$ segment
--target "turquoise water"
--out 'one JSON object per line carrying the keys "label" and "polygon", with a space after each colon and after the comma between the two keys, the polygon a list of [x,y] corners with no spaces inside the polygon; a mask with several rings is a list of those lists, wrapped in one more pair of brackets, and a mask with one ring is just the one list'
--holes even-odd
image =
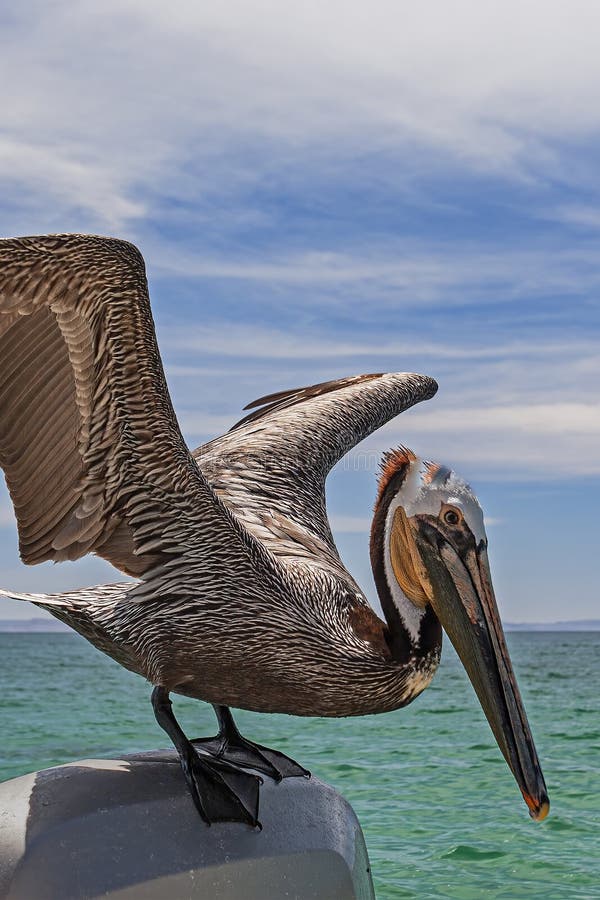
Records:
{"label": "turquoise water", "polygon": [[[531,821],[454,653],[446,647],[441,668],[432,686],[410,707],[391,714],[347,720],[323,720],[239,713],[237,719],[248,736],[285,751],[339,789],[355,807],[365,832],[379,900],[390,898],[501,898],[559,900],[567,898],[600,898],[600,634],[513,633],[507,636],[546,777],[552,805],[550,817],[540,824]],[[147,684],[103,656],[75,634],[0,634],[0,780],[73,759],[167,746],[169,741],[154,722]],[[215,733],[213,714],[206,704],[176,699],[176,710],[188,735]]]}

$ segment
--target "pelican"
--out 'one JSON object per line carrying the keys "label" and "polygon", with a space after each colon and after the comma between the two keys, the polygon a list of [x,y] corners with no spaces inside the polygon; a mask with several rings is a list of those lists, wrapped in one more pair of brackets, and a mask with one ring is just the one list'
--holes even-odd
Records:
{"label": "pelican", "polygon": [[[407,408],[434,395],[438,385],[429,377],[413,374],[367,374],[274,394],[249,405],[250,413],[226,434],[190,453],[183,440],[170,400],[154,332],[143,259],[133,244],[97,236],[58,235],[0,240],[0,458],[16,514],[21,558],[26,564],[77,559],[92,551],[138,581],[52,595],[3,593],[35,603],[74,628],[99,649],[151,682],[155,717],[173,741],[194,803],[205,822],[238,821],[258,827],[259,773],[279,778],[309,775],[302,766],[282,754],[247,740],[238,731],[229,708],[333,717],[385,712],[407,705],[428,686],[439,663],[443,627],[457,651],[533,818],[543,819],[550,808],[543,776],[509,657],[492,588],[482,511],[470,487],[450,469],[424,460],[402,446],[383,458],[370,541],[371,560],[385,621],[378,617],[341,561],[327,519],[324,482],[331,467],[358,442]],[[218,736],[192,742],[185,736],[171,709],[172,692],[212,703],[220,726]]]}

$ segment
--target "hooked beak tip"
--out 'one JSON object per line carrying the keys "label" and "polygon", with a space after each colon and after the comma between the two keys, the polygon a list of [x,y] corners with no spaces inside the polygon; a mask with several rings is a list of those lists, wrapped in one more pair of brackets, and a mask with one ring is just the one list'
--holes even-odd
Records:
{"label": "hooked beak tip", "polygon": [[550,807],[549,799],[546,797],[539,802],[529,795],[523,794],[526,803],[529,809],[529,814],[532,819],[539,822],[545,819],[549,813]]}

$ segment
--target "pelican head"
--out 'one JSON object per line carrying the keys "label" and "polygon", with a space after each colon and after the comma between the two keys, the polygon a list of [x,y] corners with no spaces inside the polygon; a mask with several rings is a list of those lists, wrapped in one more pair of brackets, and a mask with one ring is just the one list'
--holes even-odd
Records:
{"label": "pelican head", "polygon": [[515,778],[533,818],[541,821],[549,812],[549,802],[541,769],[508,652],[492,586],[483,513],[476,497],[469,485],[447,467],[421,460],[408,450],[401,448],[384,457],[374,520],[379,523],[383,553],[383,570],[387,586],[387,603],[392,603],[414,648],[418,649],[422,629],[433,616],[438,620],[453,644],[472,683],[498,744]]}

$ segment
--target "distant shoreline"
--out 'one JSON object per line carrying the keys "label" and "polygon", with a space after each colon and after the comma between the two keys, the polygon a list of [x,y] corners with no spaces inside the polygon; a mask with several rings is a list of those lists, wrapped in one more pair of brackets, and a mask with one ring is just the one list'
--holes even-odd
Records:
{"label": "distant shoreline", "polygon": [[[505,630],[509,632],[592,632],[600,631],[600,618],[591,620],[571,620],[548,623],[533,622],[529,623],[514,623],[508,622],[504,623]],[[68,626],[58,620],[42,618],[12,619],[0,620],[0,633],[75,633]]]}
{"label": "distant shoreline", "polygon": [[10,619],[0,620],[0,633],[68,633],[74,631],[59,620],[38,617],[29,619]]}

